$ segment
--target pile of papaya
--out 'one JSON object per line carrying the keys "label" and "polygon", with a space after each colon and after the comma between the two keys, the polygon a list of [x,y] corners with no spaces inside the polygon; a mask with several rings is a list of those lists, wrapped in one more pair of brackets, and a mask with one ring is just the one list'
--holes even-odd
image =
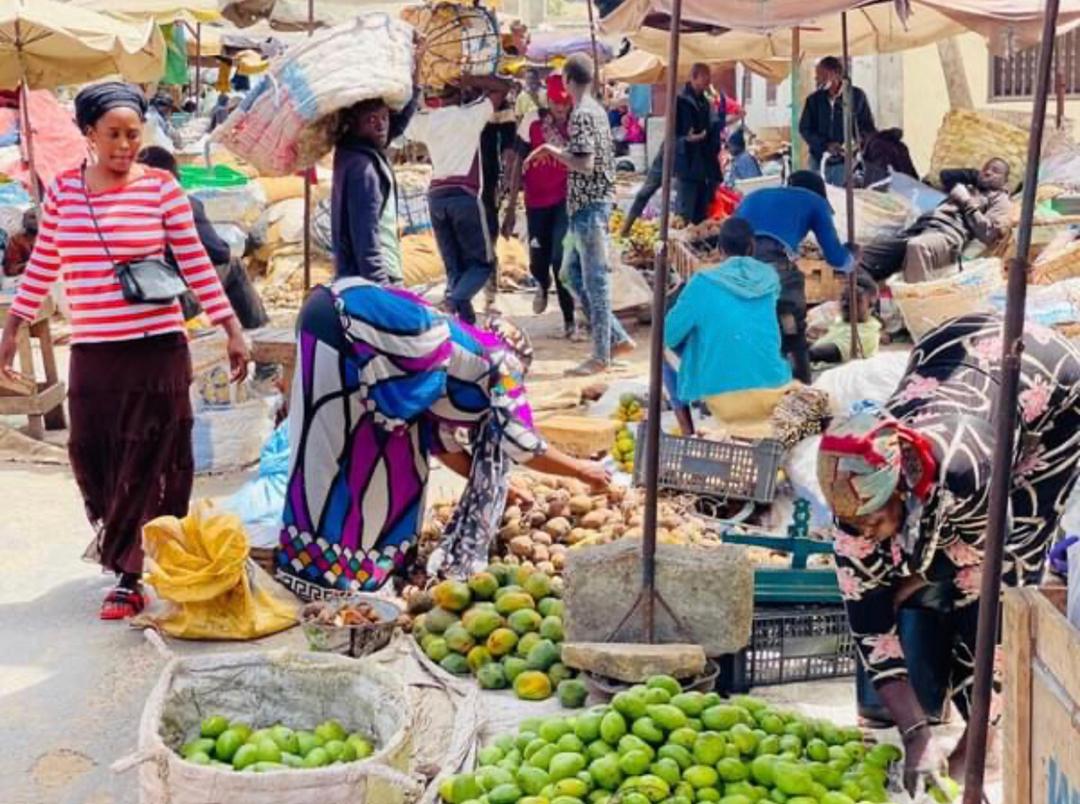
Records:
{"label": "pile of papaya", "polygon": [[461,675],[473,674],[482,688],[491,690],[510,689],[522,700],[544,700],[556,693],[564,707],[575,708],[583,706],[587,692],[584,685],[561,661],[561,644],[564,638],[563,625],[562,579],[534,569],[497,563],[473,575],[465,582],[445,579],[430,591],[431,608],[414,619],[412,633],[427,656],[450,673]]}
{"label": "pile of papaya", "polygon": [[[517,734],[504,734],[479,751],[476,771],[446,778],[438,788],[443,802],[450,804],[690,804],[695,802],[805,804],[853,804],[889,801],[888,785],[890,772],[903,755],[893,744],[867,745],[859,728],[841,728],[827,721],[807,719],[769,706],[765,701],[747,695],[722,700],[718,694],[683,690],[675,678],[656,676],[615,696],[609,704],[583,710],[574,717],[529,718],[521,722]],[[948,802],[959,791],[935,789],[935,800]]]}

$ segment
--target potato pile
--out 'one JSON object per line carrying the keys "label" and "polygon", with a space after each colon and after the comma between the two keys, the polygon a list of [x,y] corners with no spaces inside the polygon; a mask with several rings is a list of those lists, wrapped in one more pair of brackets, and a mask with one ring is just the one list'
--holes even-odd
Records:
{"label": "potato pile", "polygon": [[[520,473],[513,476],[511,482],[515,501],[506,508],[497,537],[492,545],[491,558],[513,565],[539,569],[549,574],[562,574],[568,550],[593,545],[610,543],[624,537],[637,538],[642,537],[644,492],[637,489],[613,488],[607,495],[590,495],[585,486],[576,480]],[[704,546],[720,544],[720,536],[701,517],[688,513],[689,503],[681,498],[660,501],[658,513],[658,539],[659,543]],[[420,551],[422,557],[435,547],[455,508],[452,503],[440,503],[432,507],[422,528]]]}
{"label": "potato pile", "polygon": [[[599,544],[606,544],[625,537],[640,538],[642,534],[644,494],[640,490],[613,489],[608,495],[591,495],[577,482],[551,478],[535,478],[525,475],[527,492],[515,504],[507,506],[493,551],[507,563],[535,567],[550,574],[563,572],[568,550]],[[658,541],[669,544],[717,544],[720,538],[707,527],[702,518],[681,512],[681,507],[672,501],[661,501],[658,512]]]}

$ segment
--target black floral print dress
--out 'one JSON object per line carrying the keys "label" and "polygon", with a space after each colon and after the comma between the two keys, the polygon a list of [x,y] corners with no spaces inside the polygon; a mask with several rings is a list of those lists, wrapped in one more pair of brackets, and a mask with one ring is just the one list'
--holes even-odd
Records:
{"label": "black floral print dress", "polygon": [[[904,379],[886,405],[890,414],[931,441],[938,468],[937,484],[924,504],[910,504],[905,526],[895,538],[878,543],[844,532],[837,532],[835,540],[838,580],[861,657],[875,685],[907,675],[893,601],[899,584],[912,575],[945,587],[951,596],[953,656],[951,687],[954,702],[966,720],[969,711],[980,587],[994,445],[992,408],[999,388],[1003,321],[999,315],[977,314],[951,320],[925,336],[914,348]],[[1010,520],[1004,558],[1004,582],[1012,586],[1035,584],[1041,579],[1047,552],[1075,480],[1080,459],[1080,352],[1050,328],[1027,324],[1020,376],[1019,417],[1010,499]],[[995,690],[1001,684],[995,659]]]}

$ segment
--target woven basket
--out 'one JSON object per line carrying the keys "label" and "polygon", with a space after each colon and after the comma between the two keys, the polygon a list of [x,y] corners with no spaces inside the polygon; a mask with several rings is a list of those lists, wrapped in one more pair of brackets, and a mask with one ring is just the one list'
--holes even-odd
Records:
{"label": "woven basket", "polygon": [[956,317],[988,309],[990,295],[1004,284],[1000,259],[988,258],[968,262],[960,273],[943,279],[911,284],[904,282],[898,276],[887,280],[893,299],[902,314],[906,327],[916,341],[943,322]]}
{"label": "woven basket", "polygon": [[946,114],[936,140],[930,166],[930,175],[936,180],[942,170],[947,169],[980,167],[989,159],[995,157],[1006,159],[1010,166],[1010,190],[1016,190],[1023,176],[1026,160],[1029,131],[1023,128],[970,110],[953,110]]}

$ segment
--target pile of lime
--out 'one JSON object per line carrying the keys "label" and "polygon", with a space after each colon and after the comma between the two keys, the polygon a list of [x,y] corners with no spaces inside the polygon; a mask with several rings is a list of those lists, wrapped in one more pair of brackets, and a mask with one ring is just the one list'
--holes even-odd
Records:
{"label": "pile of lime", "polygon": [[658,675],[613,697],[612,704],[588,709],[574,717],[529,718],[522,722],[517,734],[505,734],[480,751],[477,771],[448,778],[438,790],[447,804],[693,804],[698,801],[725,804],[852,804],[890,801],[886,789],[891,765],[901,759],[901,751],[892,745],[866,746],[860,729],[839,727],[829,722],[807,719],[771,707],[760,699],[741,695],[725,701],[714,693],[684,692],[674,678]]}
{"label": "pile of lime", "polygon": [[561,581],[535,569],[498,563],[472,576],[465,582],[446,580],[435,586],[430,593],[435,607],[415,619],[412,633],[428,657],[449,672],[461,675],[474,674],[482,688],[496,690],[510,688],[523,700],[543,700],[557,694],[562,704],[569,708],[582,707],[587,696],[587,689],[561,661],[561,644],[564,638]]}
{"label": "pile of lime", "polygon": [[258,772],[291,769],[309,769],[367,759],[374,751],[373,741],[357,733],[349,734],[338,720],[328,720],[310,730],[295,730],[280,724],[255,730],[241,722],[231,722],[223,715],[213,715],[202,721],[198,737],[183,745],[178,753],[192,763],[239,771]]}

